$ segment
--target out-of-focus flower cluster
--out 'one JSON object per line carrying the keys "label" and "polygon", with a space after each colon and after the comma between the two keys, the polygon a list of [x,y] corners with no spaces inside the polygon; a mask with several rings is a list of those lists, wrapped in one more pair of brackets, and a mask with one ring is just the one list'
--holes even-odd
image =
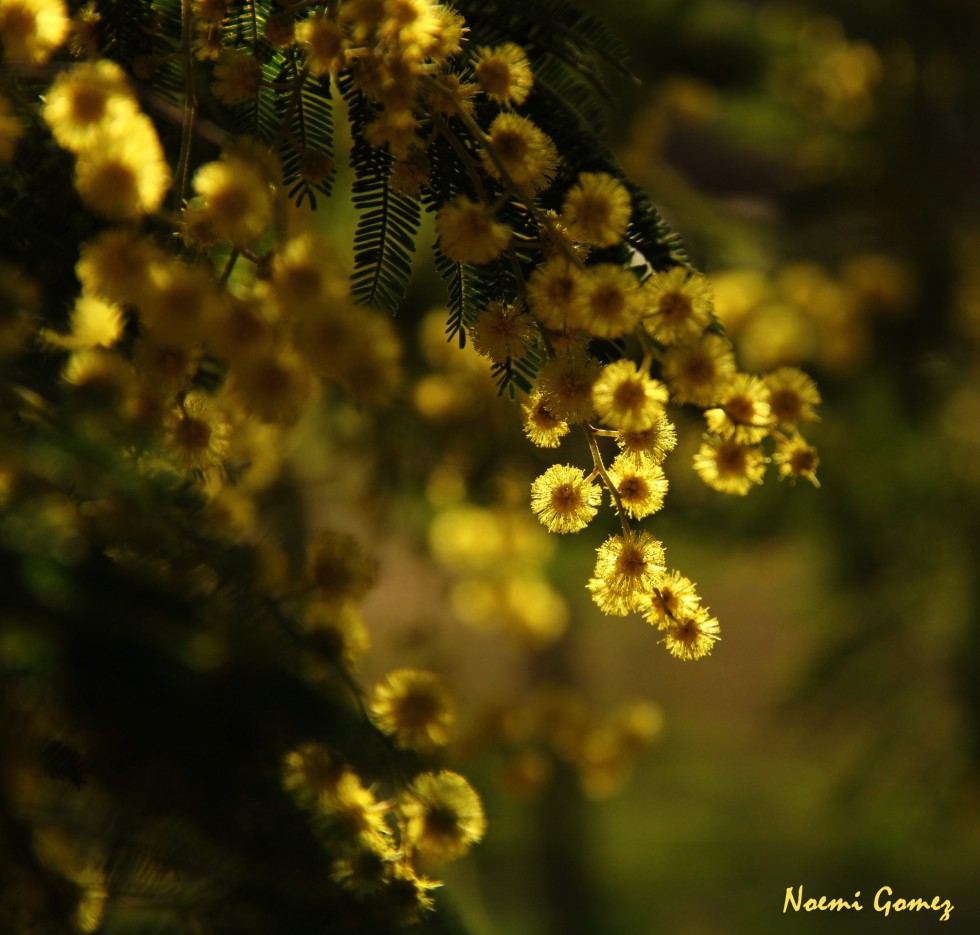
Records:
{"label": "out-of-focus flower cluster", "polygon": [[711,275],[717,315],[737,343],[739,351],[750,366],[760,368],[811,365],[842,375],[853,372],[862,365],[873,351],[873,327],[881,318],[900,317],[915,299],[915,284],[908,269],[890,256],[878,253],[855,254],[842,264],[836,275],[815,262],[785,263],[768,274],[756,269],[727,269]]}
{"label": "out-of-focus flower cluster", "polygon": [[603,716],[597,715],[583,693],[567,685],[542,684],[518,704],[498,704],[484,710],[461,740],[461,750],[470,754],[489,752],[500,762],[501,783],[510,793],[519,798],[532,798],[546,792],[560,763],[574,770],[584,795],[593,800],[603,800],[618,793],[630,779],[635,758],[658,740],[663,729],[663,713],[655,703],[644,699],[627,700]]}

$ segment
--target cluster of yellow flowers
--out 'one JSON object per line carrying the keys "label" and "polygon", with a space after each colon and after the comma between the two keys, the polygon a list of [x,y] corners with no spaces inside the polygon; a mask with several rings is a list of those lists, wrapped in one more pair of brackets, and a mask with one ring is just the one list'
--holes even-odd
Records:
{"label": "cluster of yellow flowers", "polygon": [[315,818],[317,830],[335,856],[331,877],[356,897],[388,907],[390,917],[400,924],[412,924],[422,911],[433,908],[431,891],[442,884],[417,871],[416,862],[430,868],[462,857],[483,836],[487,821],[479,798],[465,778],[450,770],[421,773],[390,799],[379,801],[373,789],[365,786],[355,770],[319,744],[307,743],[286,755],[283,765],[283,784],[297,802]]}
{"label": "cluster of yellow flowers", "polygon": [[[458,263],[484,264],[515,248],[515,232],[494,216],[502,203],[514,198],[539,225],[541,261],[526,277],[513,301],[494,300],[470,324],[475,349],[498,364],[541,350],[546,360],[523,408],[525,429],[532,442],[547,449],[558,446],[574,424],[584,425],[593,461],[591,471],[557,463],[533,482],[531,504],[542,523],[553,533],[574,533],[584,528],[597,513],[605,486],[622,521],[623,535],[610,537],[599,550],[595,574],[588,586],[602,611],[620,616],[637,610],[665,630],[664,644],[675,657],[691,659],[705,655],[717,637],[717,622],[702,607],[688,579],[667,576],[662,545],[648,533],[631,530],[628,520],[644,518],[661,508],[668,485],[661,464],[677,440],[665,410],[668,402],[704,407],[707,433],[693,466],[707,484],[726,493],[743,494],[762,480],[768,458],[759,443],[771,436],[780,477],[816,482],[816,450],[798,433],[799,424],[814,420],[819,395],[812,381],[797,369],[782,368],[763,378],[738,371],[732,346],[715,325],[710,285],[704,277],[682,266],[651,272],[612,262],[584,263],[591,250],[619,245],[629,229],[632,202],[627,188],[609,173],[580,173],[566,194],[560,215],[549,215],[535,203],[535,194],[549,185],[558,163],[552,142],[525,118],[505,112],[494,120],[487,135],[473,128],[483,147],[482,169],[504,183],[506,191],[493,205],[461,195],[441,209],[436,222],[441,250]],[[592,340],[635,340],[643,359],[638,364],[627,356],[601,365],[588,346]],[[615,437],[621,453],[606,467],[597,444],[600,436]],[[474,165],[474,188],[482,183]]]}
{"label": "cluster of yellow flowers", "polygon": [[[274,148],[252,139],[224,137],[222,155],[190,172],[186,139],[174,170],[125,70],[109,59],[95,57],[59,68],[37,107],[17,112],[0,96],[0,160],[11,162],[31,118],[46,125],[55,142],[75,159],[74,187],[84,206],[101,220],[102,231],[82,243],[74,271],[80,286],[64,327],[37,328],[39,290],[15,268],[4,266],[2,288],[24,314],[4,319],[3,352],[17,355],[35,338],[61,358],[67,406],[76,423],[98,437],[121,443],[145,475],[192,475],[207,500],[208,523],[257,553],[259,583],[296,617],[310,650],[303,665],[313,681],[355,666],[367,646],[367,633],[355,606],[374,583],[375,566],[354,536],[331,528],[313,536],[299,565],[262,519],[260,502],[275,483],[288,433],[312,409],[321,380],[338,383],[366,406],[388,402],[400,379],[401,346],[389,318],[352,301],[348,275],[329,244],[314,233],[287,233],[283,174]],[[463,777],[449,771],[422,773],[382,804],[354,771],[323,749],[309,744],[287,757],[283,781],[311,811],[336,857],[334,880],[366,898],[383,891],[395,918],[407,922],[434,904],[428,893],[437,884],[412,870],[415,857],[432,863],[457,858],[482,836],[485,822],[479,798]],[[297,24],[294,42],[304,51],[309,74],[328,74],[363,52],[358,71],[389,107],[371,132],[381,145],[398,145],[405,77],[457,51],[463,23],[449,8],[428,3],[376,4],[355,1],[343,7],[344,17],[318,13]],[[447,741],[454,714],[434,675],[401,669],[376,690],[371,716],[397,745],[429,753]],[[0,6],[0,34],[7,63],[44,64],[68,38],[70,23],[61,0],[12,0]],[[214,73],[214,94],[232,104],[259,82],[252,55],[222,49]],[[194,2],[198,42],[220,35],[226,2]],[[85,889],[79,919],[87,932],[99,926],[105,894],[102,878]],[[110,550],[120,563],[137,560],[123,547]],[[164,203],[168,190],[175,195],[175,213],[167,214]]]}
{"label": "cluster of yellow flowers", "polygon": [[[393,789],[390,798],[378,800],[375,785],[365,786],[355,768],[319,743],[307,743],[290,752],[283,761],[283,785],[310,814],[334,858],[332,878],[359,898],[381,901],[389,906],[393,918],[404,923],[414,922],[420,912],[433,907],[430,891],[442,884],[419,872],[463,857],[483,836],[487,824],[480,798],[463,776],[446,769],[419,773],[405,788]],[[403,668],[392,671],[375,687],[370,700],[371,717],[399,748],[431,755],[447,745],[455,734],[457,713],[455,697],[441,677],[421,669]]]}

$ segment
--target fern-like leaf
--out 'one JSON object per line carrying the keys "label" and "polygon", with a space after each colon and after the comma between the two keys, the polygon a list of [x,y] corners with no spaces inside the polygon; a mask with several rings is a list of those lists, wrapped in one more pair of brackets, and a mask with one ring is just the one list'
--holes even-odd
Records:
{"label": "fern-like leaf", "polygon": [[363,137],[364,131],[373,115],[372,107],[349,79],[339,82],[347,105],[354,140],[350,163],[355,179],[352,188],[354,207],[360,214],[354,237],[354,269],[351,276],[351,295],[356,300],[394,314],[404,297],[411,274],[417,234],[422,220],[419,203],[391,190],[388,180],[392,159],[386,151],[370,146]]}

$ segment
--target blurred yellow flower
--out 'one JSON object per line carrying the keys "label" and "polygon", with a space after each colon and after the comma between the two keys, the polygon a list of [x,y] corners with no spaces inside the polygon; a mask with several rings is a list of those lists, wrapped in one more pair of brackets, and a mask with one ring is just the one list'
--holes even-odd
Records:
{"label": "blurred yellow flower", "polygon": [[456,721],[456,703],[446,682],[432,672],[411,668],[402,668],[388,674],[384,682],[375,687],[370,705],[372,717],[381,730],[392,736],[398,746],[428,753],[446,745],[452,736]]}
{"label": "blurred yellow flower", "polygon": [[455,772],[444,770],[420,774],[409,788],[401,809],[407,820],[407,838],[419,855],[434,862],[444,862],[454,860],[462,856],[483,837],[486,829],[486,820],[481,801],[466,779]]}

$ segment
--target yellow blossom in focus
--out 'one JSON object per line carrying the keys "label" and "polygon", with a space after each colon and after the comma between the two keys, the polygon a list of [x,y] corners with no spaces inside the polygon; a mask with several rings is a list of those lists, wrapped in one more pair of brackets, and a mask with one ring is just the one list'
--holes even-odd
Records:
{"label": "yellow blossom in focus", "polygon": [[720,492],[737,495],[746,495],[754,484],[762,484],[767,459],[761,448],[731,439],[723,439],[717,436],[708,436],[694,457],[694,469],[707,485]]}
{"label": "yellow blossom in focus", "polygon": [[782,367],[762,377],[769,392],[768,400],[773,418],[783,426],[789,429],[795,428],[798,423],[814,421],[818,418],[814,409],[821,403],[820,394],[813,380],[796,367]]}
{"label": "yellow blossom in focus", "polygon": [[644,327],[657,340],[667,345],[688,344],[697,340],[711,322],[712,298],[710,283],[704,276],[682,267],[675,267],[665,272],[654,273],[644,283],[645,299],[650,312],[644,320]]}
{"label": "yellow blossom in focus", "polygon": [[581,531],[595,515],[601,498],[601,492],[597,485],[587,478],[583,470],[570,465],[554,465],[532,482],[531,508],[540,520],[550,531],[564,534]]}
{"label": "yellow blossom in focus", "polygon": [[682,611],[680,616],[671,618],[664,630],[665,634],[662,641],[670,654],[676,658],[688,661],[699,659],[709,654],[720,637],[718,621],[703,606],[691,611]]}
{"label": "yellow blossom in focus", "polygon": [[545,448],[553,448],[559,446],[561,438],[568,434],[570,430],[567,422],[556,418],[547,408],[543,396],[539,391],[535,391],[527,400],[522,403],[522,418],[525,432],[534,445]]}
{"label": "yellow blossom in focus", "polygon": [[648,455],[657,463],[663,462],[667,454],[676,447],[677,439],[676,428],[662,413],[650,427],[640,431],[618,431],[616,439],[617,445],[626,452],[642,452]]}
{"label": "yellow blossom in focus", "polygon": [[675,570],[667,573],[663,581],[649,596],[649,604],[645,611],[645,619],[652,625],[662,629],[667,628],[674,619],[678,619],[692,615],[701,604],[693,582]]}
{"label": "yellow blossom in focus", "polygon": [[644,609],[648,594],[662,583],[664,575],[664,551],[661,543],[646,531],[632,531],[628,534],[611,536],[599,548],[594,574],[587,585],[597,606],[607,615],[624,616],[631,612]]}
{"label": "yellow blossom in focus", "polygon": [[668,488],[668,481],[662,469],[650,456],[643,453],[634,453],[624,452],[617,457],[608,468],[608,474],[618,494],[624,509],[633,519],[640,519],[652,514],[662,507]]}
{"label": "yellow blossom in focus", "polygon": [[705,415],[708,431],[722,437],[749,444],[758,444],[768,433],[772,422],[769,401],[769,392],[764,382],[756,376],[739,372],[720,394],[719,407],[706,410]]}
{"label": "yellow blossom in focus", "polygon": [[640,432],[650,428],[664,415],[664,407],[668,400],[667,387],[651,377],[630,360],[623,359],[606,365],[592,387],[592,397],[595,410],[604,423],[621,431]]}

